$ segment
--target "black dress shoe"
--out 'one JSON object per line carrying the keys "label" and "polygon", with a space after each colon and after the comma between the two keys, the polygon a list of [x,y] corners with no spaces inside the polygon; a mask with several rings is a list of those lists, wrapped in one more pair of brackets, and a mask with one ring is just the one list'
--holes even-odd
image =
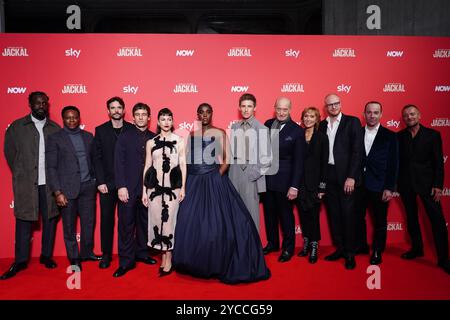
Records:
{"label": "black dress shoe", "polygon": [[267,244],[263,249],[263,254],[266,255],[272,252],[278,252],[279,250],[279,248],[274,246],[270,244]]}
{"label": "black dress shoe", "polygon": [[82,267],[81,262],[80,260],[71,260],[70,264],[71,262],[72,271],[76,272],[80,272],[82,271]]}
{"label": "black dress shoe", "polygon": [[163,268],[160,268],[159,277],[162,277],[170,275],[173,271],[174,269],[172,265],[168,271],[164,271]]}
{"label": "black dress shoe", "polygon": [[401,257],[403,259],[410,260],[414,259],[418,257],[423,257],[424,255],[424,254],[423,250],[417,249],[412,249],[402,254]]}
{"label": "black dress shoe", "polygon": [[146,264],[153,265],[157,263],[157,260],[152,258],[148,256],[149,257],[142,258],[138,258],[134,259],[138,262],[141,262]]}
{"label": "black dress shoe", "polygon": [[105,269],[110,267],[111,262],[111,258],[110,256],[106,256],[104,255],[101,260],[99,264],[99,268],[101,269]]}
{"label": "black dress shoe", "polygon": [[366,243],[366,245],[359,247],[355,252],[355,254],[360,255],[358,254],[367,255],[371,252],[370,251],[369,246]]}
{"label": "black dress shoe", "polygon": [[86,257],[81,258],[81,261],[85,262],[86,261],[98,261],[102,260],[102,256],[96,255],[93,253],[92,254]]}
{"label": "black dress shoe", "polygon": [[345,267],[347,270],[351,270],[355,268],[356,266],[356,262],[354,257],[352,256],[350,257],[346,257],[345,260]]}
{"label": "black dress shoe", "polygon": [[53,269],[57,267],[57,265],[55,261],[52,258],[41,255],[40,258],[40,264],[44,264],[46,268],[51,269]]}
{"label": "black dress shoe", "polygon": [[114,272],[113,277],[120,277],[124,275],[129,271],[135,268],[135,265],[131,265],[133,266],[125,267],[120,267]]}
{"label": "black dress shoe", "polygon": [[15,276],[18,272],[27,268],[27,263],[13,263],[9,269],[1,276],[0,275],[0,280],[5,280]]}
{"label": "black dress shoe", "polygon": [[370,264],[373,265],[379,265],[382,261],[382,255],[381,251],[379,251],[375,250],[372,254],[370,260]]}
{"label": "black dress shoe", "polygon": [[317,262],[318,258],[318,242],[314,241],[312,242],[311,243],[311,250],[309,258],[309,263],[313,264]]}
{"label": "black dress shoe", "polygon": [[343,251],[337,250],[335,252],[325,257],[325,260],[328,261],[334,261],[339,260],[339,259],[344,257],[343,253],[341,252]]}
{"label": "black dress shoe", "polygon": [[287,251],[283,251],[279,258],[278,259],[279,262],[287,262],[291,259],[292,255],[293,254],[291,254]]}
{"label": "black dress shoe", "polygon": [[448,261],[443,261],[438,263],[438,266],[442,269],[448,274],[450,274],[450,261],[446,260]]}

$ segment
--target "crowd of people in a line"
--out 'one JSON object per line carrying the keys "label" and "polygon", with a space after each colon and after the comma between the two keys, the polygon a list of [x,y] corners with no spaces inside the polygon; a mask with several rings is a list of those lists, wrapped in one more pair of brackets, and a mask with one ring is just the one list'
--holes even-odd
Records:
{"label": "crowd of people in a line", "polygon": [[[319,214],[322,201],[325,205],[335,251],[323,259],[330,261],[344,260],[345,269],[354,269],[356,254],[370,254],[369,264],[380,265],[386,245],[388,206],[393,197],[400,195],[405,211],[411,248],[400,257],[408,260],[424,256],[423,242],[419,223],[417,197],[421,199],[432,226],[438,266],[450,274],[447,227],[440,200],[445,179],[441,133],[420,124],[421,114],[417,106],[410,104],[403,107],[402,116],[406,128],[396,133],[381,125],[382,105],[379,101],[368,101],[363,108],[365,126],[355,117],[342,113],[341,98],[335,94],[327,94],[324,100],[326,116],[322,121],[319,109],[312,106],[301,111],[301,126],[291,118],[292,108],[290,99],[279,96],[274,105],[275,117],[262,124],[256,118],[256,97],[248,92],[240,96],[238,107],[242,118],[231,126],[230,134],[212,125],[213,107],[205,102],[197,107],[197,127],[186,138],[174,132],[174,113],[163,107],[157,114],[157,133],[149,131],[150,107],[144,103],[136,103],[132,109],[133,124],[125,121],[125,103],[121,97],[112,97],[106,103],[109,120],[95,128],[95,136],[80,127],[80,110],[75,106],[65,106],[61,112],[63,128],[49,118],[49,98],[46,93],[37,91],[28,95],[30,113],[12,123],[5,132],[4,153],[12,172],[15,222],[15,261],[0,279],[9,279],[28,266],[33,223],[42,220],[42,244],[40,262],[47,268],[57,268],[53,253],[58,215],[62,217],[64,240],[68,258],[74,272],[80,272],[84,261],[98,261],[100,269],[110,268],[112,258],[116,207],[118,214],[118,244],[119,266],[112,275],[119,278],[136,267],[136,262],[152,265],[156,264],[155,253],[160,253],[159,277],[169,276],[173,271],[203,278],[216,278],[225,283],[252,282],[271,278],[263,255],[280,251],[278,262],[288,262],[295,254],[295,220],[293,209],[297,205],[304,242],[297,256],[307,257],[310,263],[317,263],[321,235]],[[101,256],[93,253],[97,192],[100,203]],[[367,210],[373,215],[373,238],[369,249],[365,219]],[[262,200],[267,243],[263,248],[260,237],[260,204]],[[77,240],[77,216],[80,220],[80,241]]]}

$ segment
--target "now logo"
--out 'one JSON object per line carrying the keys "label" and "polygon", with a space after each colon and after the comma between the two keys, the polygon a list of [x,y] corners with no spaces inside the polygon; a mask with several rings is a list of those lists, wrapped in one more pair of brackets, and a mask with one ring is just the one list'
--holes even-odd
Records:
{"label": "now logo", "polygon": [[8,87],[7,90],[7,94],[22,94],[26,92],[27,88],[25,87]]}
{"label": "now logo", "polygon": [[403,51],[387,51],[386,56],[389,57],[402,57],[403,53]]}
{"label": "now logo", "polygon": [[176,52],[176,56],[184,56],[182,57],[189,56],[193,56],[195,52],[195,50],[177,50]]}
{"label": "now logo", "polygon": [[241,93],[243,92],[247,92],[249,88],[249,86],[239,86],[235,85],[237,86],[232,86],[231,88],[231,92],[237,92]]}

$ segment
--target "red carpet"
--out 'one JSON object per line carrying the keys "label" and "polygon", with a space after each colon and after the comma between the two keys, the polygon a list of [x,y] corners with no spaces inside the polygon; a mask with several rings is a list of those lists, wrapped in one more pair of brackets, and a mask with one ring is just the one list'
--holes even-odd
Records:
{"label": "red carpet", "polygon": [[[267,256],[267,263],[272,272],[271,280],[255,283],[230,286],[215,280],[202,280],[175,273],[163,278],[157,278],[158,265],[150,266],[138,263],[136,268],[121,278],[113,278],[112,275],[119,261],[115,255],[111,268],[101,271],[96,262],[87,262],[83,264],[80,290],[69,290],[66,285],[67,278],[71,275],[65,273],[68,262],[65,257],[57,257],[58,269],[48,270],[38,263],[38,258],[33,258],[27,269],[21,272],[15,277],[5,281],[0,281],[0,299],[5,300],[38,299],[66,300],[79,299],[137,299],[204,300],[215,299],[226,300],[230,299],[239,300],[293,300],[354,299],[358,300],[399,299],[436,299],[450,300],[450,276],[435,266],[435,259],[431,247],[425,251],[425,257],[412,261],[406,261],[399,258],[405,247],[390,247],[384,255],[381,267],[381,289],[368,290],[366,283],[368,276],[367,271],[369,257],[365,255],[357,257],[357,266],[355,270],[348,271],[344,269],[343,260],[336,262],[323,261],[324,256],[332,251],[331,247],[321,248],[318,264],[310,265],[305,258],[294,257],[287,263],[277,262],[278,253],[273,253]],[[0,262],[0,272],[5,271],[13,260],[3,258]]]}

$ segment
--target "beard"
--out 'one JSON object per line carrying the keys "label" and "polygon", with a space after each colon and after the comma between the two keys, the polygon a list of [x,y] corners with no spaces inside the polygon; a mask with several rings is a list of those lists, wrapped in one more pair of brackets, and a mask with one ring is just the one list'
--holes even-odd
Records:
{"label": "beard", "polygon": [[119,120],[123,118],[123,114],[113,114],[112,113],[111,118],[115,120]]}
{"label": "beard", "polygon": [[48,116],[48,112],[46,110],[42,109],[34,109],[33,111],[32,109],[32,114],[35,118],[39,120],[43,120]]}

